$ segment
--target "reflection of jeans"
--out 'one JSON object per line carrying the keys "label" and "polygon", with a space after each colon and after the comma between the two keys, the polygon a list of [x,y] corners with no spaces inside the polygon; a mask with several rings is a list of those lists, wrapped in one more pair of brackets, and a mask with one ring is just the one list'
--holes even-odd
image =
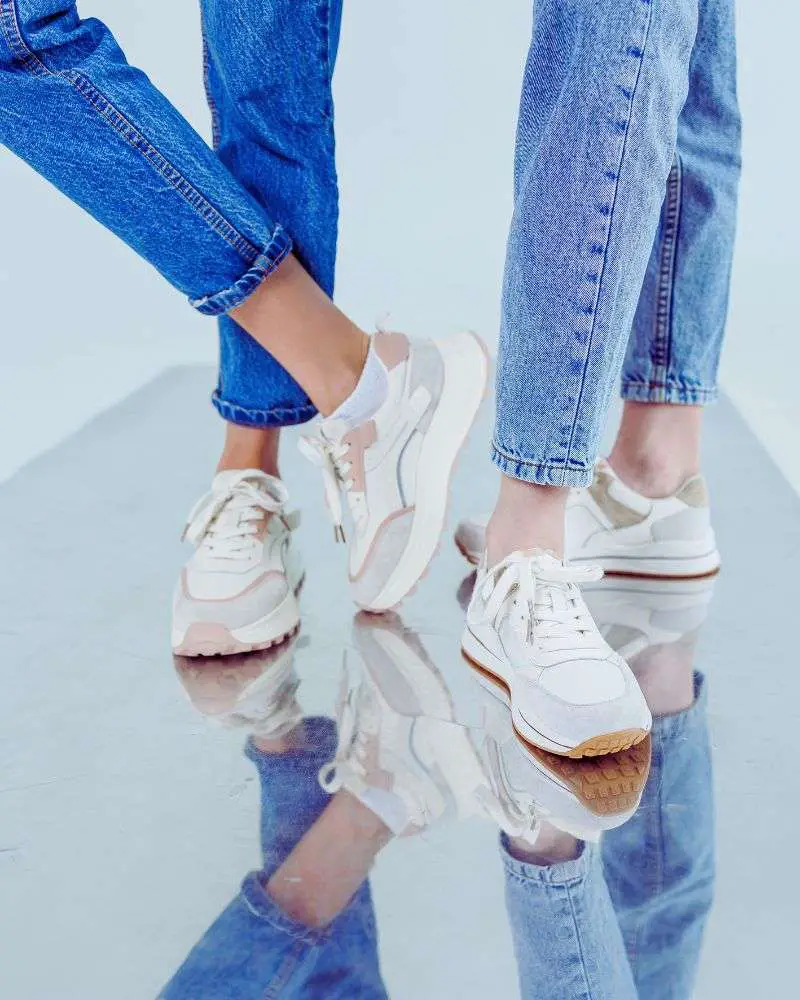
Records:
{"label": "reflection of jeans", "polygon": [[735,84],[734,0],[619,0],[615,2],[536,0],[535,26],[523,85],[516,158],[514,213],[508,245],[497,378],[497,415],[493,459],[506,474],[542,484],[581,486],[589,483],[609,402],[631,332],[622,378],[623,397],[632,400],[699,404],[713,399],[728,295],[740,161],[740,125]]}
{"label": "reflection of jeans", "polygon": [[605,835],[602,844],[606,879],[622,933],[640,1000],[687,1000],[692,994],[706,920],[712,903],[715,874],[711,753],[707,724],[707,700],[704,677],[695,674],[695,703],[689,711],[654,720],[651,772],[641,806],[630,822]]}
{"label": "reflection of jeans", "polygon": [[162,1000],[261,1000],[271,996],[297,1000],[316,1000],[321,997],[337,1000],[384,1000],[386,993],[381,980],[377,950],[377,931],[368,883],[364,884],[344,911],[325,930],[313,930],[287,917],[264,892],[263,883],[277,869],[322,812],[329,799],[316,782],[319,768],[336,754],[336,729],[328,719],[307,719],[310,749],[277,755],[261,753],[249,742],[246,752],[258,769],[262,794],[261,832],[263,847],[263,870],[246,876],[240,893],[214,922],[161,994]]}
{"label": "reflection of jeans", "polygon": [[687,712],[654,720],[652,766],[640,808],[628,823],[603,835],[602,852],[586,844],[579,859],[545,868],[515,860],[504,850],[507,899],[524,1000],[577,1000],[588,997],[598,1000],[686,1000],[691,996],[705,923],[712,899],[714,879],[712,781],[703,678],[695,675],[696,702]]}
{"label": "reflection of jeans", "polygon": [[[293,248],[325,290],[331,291],[336,236],[337,198],[333,150],[331,76],[338,40],[342,0],[203,0],[207,76],[219,156],[210,149],[143,73],[128,64],[109,30],[96,19],[80,19],[74,0],[0,0],[0,140],[149,261],[203,313],[219,315],[241,303]],[[225,417],[249,424],[286,424],[309,419],[314,412],[301,388],[254,342],[228,319],[222,321],[222,369],[216,404]]]}

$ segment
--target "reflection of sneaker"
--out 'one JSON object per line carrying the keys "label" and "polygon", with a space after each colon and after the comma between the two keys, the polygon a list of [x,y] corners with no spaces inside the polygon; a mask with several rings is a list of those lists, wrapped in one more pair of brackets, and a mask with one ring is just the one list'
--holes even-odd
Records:
{"label": "reflection of sneaker", "polygon": [[455,722],[450,692],[416,635],[405,629],[397,616],[375,617],[361,614],[354,623],[354,639],[366,668],[360,677],[346,674],[339,705],[339,744],[335,759],[322,770],[319,780],[330,793],[343,787],[379,816],[395,835],[415,834],[446,818],[463,818],[476,815],[492,819],[512,836],[534,836],[537,825],[532,801],[508,794],[501,771],[493,769],[491,761],[481,759],[469,730]]}
{"label": "reflection of sneaker", "polygon": [[474,335],[463,334],[435,341],[411,341],[402,334],[377,333],[373,347],[388,371],[388,396],[373,418],[353,429],[335,418],[321,421],[317,435],[301,439],[301,451],[323,470],[327,500],[336,526],[337,537],[343,539],[341,490],[345,495],[353,524],[349,553],[349,574],[355,602],[367,610],[380,611],[392,608],[410,593],[426,570],[438,546],[444,526],[450,478],[457,457],[480,406],[486,386],[488,363],[484,347]]}
{"label": "reflection of sneaker", "polygon": [[685,636],[696,631],[705,621],[712,598],[716,580],[710,577],[696,580],[645,580],[609,578],[584,588],[584,597],[600,631],[610,646],[628,661],[650,647],[678,642]]}
{"label": "reflection of sneaker", "polygon": [[299,680],[294,669],[296,638],[292,638],[263,652],[233,655],[200,661],[195,658],[174,657],[176,671],[194,706],[200,713],[227,728],[242,729],[253,736],[264,739],[278,739],[293,730],[304,717],[296,696]]}
{"label": "reflection of sneaker", "polygon": [[[647,577],[692,578],[715,574],[719,568],[720,560],[711,523],[707,488],[702,475],[691,478],[673,496],[654,500],[643,497],[624,484],[605,460],[596,464],[593,484],[586,489],[570,491],[566,518],[566,555],[570,562],[590,561],[599,564],[606,573]],[[469,561],[477,566],[484,548],[487,517],[462,520],[456,531],[456,544]]]}
{"label": "reflection of sneaker", "polygon": [[513,732],[505,709],[501,715],[490,709],[487,727],[487,742],[495,741],[502,758],[509,783],[521,789],[535,801],[540,818],[580,839],[597,840],[602,832],[622,825],[635,813],[641,799],[649,772],[651,749],[650,736],[637,745],[621,752],[577,760],[554,754],[520,741]]}
{"label": "reflection of sneaker", "polygon": [[299,560],[291,542],[291,531],[297,526],[298,516],[284,513],[288,495],[283,483],[259,470],[220,472],[214,479],[211,491],[191,511],[184,536],[197,547],[183,570],[174,596],[172,638],[173,652],[182,656],[225,655],[266,648],[284,639],[296,629],[300,620],[296,592],[303,578]]}
{"label": "reflection of sneaker", "polygon": [[521,739],[550,752],[577,758],[621,751],[643,740],[651,726],[651,716],[639,686],[626,662],[612,650],[599,633],[576,584],[597,579],[597,571],[564,564],[548,553],[533,549],[527,553],[514,553],[490,570],[479,569],[462,640],[462,651],[484,685],[511,705],[513,725]]}

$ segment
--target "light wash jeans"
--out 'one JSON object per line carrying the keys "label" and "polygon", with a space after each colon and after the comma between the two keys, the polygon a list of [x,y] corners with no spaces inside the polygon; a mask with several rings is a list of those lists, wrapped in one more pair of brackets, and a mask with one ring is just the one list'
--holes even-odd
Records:
{"label": "light wash jeans", "polygon": [[653,719],[651,769],[640,807],[629,822],[603,836],[600,849],[586,844],[579,859],[543,868],[513,858],[503,837],[507,903],[515,943],[522,1000],[690,1000],[706,921],[712,903],[714,880],[714,844],[712,780],[705,685],[701,674],[695,674],[695,704],[684,713]]}
{"label": "light wash jeans", "polygon": [[[632,821],[603,837],[602,850],[586,844],[578,860],[542,868],[513,858],[501,837],[507,901],[524,1000],[689,1000],[713,888],[713,817],[710,758],[703,679],[695,676],[696,703],[686,712],[654,720],[652,767],[640,807]],[[327,798],[317,783],[317,770],[335,754],[335,725],[325,718],[306,721],[314,748],[280,755],[262,754],[249,742],[246,752],[258,769],[262,792],[263,872],[248,875],[238,896],[215,921],[161,994],[161,1000],[261,1000],[265,998],[379,1000],[388,996],[380,976],[375,918],[367,884],[326,931],[314,931],[286,917],[266,894],[263,885],[322,812]]]}
{"label": "light wash jeans", "polygon": [[[332,293],[338,207],[334,152],[331,78],[339,37],[342,0],[202,0],[207,85],[218,153],[214,153],[141,71],[129,65],[107,26],[94,19],[82,19],[72,0],[0,0],[0,140],[157,268],[202,313],[221,316],[240,304],[292,249],[326,292]],[[226,419],[256,426],[285,425],[310,419],[315,411],[297,382],[226,316],[221,322],[221,375],[214,403]]]}
{"label": "light wash jeans", "polygon": [[624,399],[701,405],[713,399],[727,305],[740,167],[740,121],[737,98],[733,0],[535,0],[534,29],[523,82],[515,166],[515,206],[508,245],[498,366],[493,462],[507,475],[540,484],[579,487],[589,484],[611,396],[621,370]]}

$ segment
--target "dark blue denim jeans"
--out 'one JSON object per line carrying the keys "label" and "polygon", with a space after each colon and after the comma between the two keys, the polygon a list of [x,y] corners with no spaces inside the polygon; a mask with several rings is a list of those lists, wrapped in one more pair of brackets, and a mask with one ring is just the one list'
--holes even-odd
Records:
{"label": "dark blue denim jeans", "polygon": [[[292,249],[326,292],[332,292],[337,226],[338,198],[335,172],[331,78],[339,37],[342,0],[202,0],[207,86],[213,117],[216,154],[139,69],[129,65],[108,28],[96,19],[82,19],[73,0],[0,0],[0,140],[157,268],[201,313],[221,316],[243,302]],[[221,375],[214,403],[226,419],[257,426],[290,424],[309,419],[315,413],[302,389],[272,358],[226,316],[221,321]]]}

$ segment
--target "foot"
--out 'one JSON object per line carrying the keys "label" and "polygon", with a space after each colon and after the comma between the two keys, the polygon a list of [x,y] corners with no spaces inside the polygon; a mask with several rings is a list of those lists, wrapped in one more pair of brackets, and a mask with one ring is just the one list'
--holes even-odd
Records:
{"label": "foot", "polygon": [[611,649],[598,631],[576,584],[598,579],[600,573],[592,567],[580,568],[562,563],[550,553],[534,550],[514,553],[490,569],[480,566],[462,640],[462,651],[484,685],[511,706],[513,723],[520,740],[553,753],[577,758],[621,751],[642,741],[650,730],[652,719],[644,697],[627,663]]}
{"label": "foot", "polygon": [[296,594],[302,581],[302,570],[291,537],[299,516],[285,512],[289,493],[280,481],[260,471],[253,469],[218,473],[209,492],[191,511],[184,536],[197,547],[183,570],[175,592],[173,608],[172,645],[175,654],[185,656],[226,655],[264,649],[282,641],[297,629],[300,619]]}
{"label": "foot", "polygon": [[395,607],[411,592],[429,567],[444,529],[451,473],[477,413],[487,385],[488,362],[484,346],[470,333],[437,340],[411,341],[402,334],[376,334],[373,346],[388,370],[388,396],[372,418],[354,428],[332,417],[322,421],[316,436],[301,439],[301,450],[323,470],[327,502],[333,516],[337,538],[344,540],[341,492],[345,496],[352,523],[349,544],[349,576],[355,604],[376,613]]}
{"label": "foot", "polygon": [[[719,570],[720,560],[711,523],[707,486],[701,475],[689,479],[673,496],[657,499],[646,498],[625,485],[605,460],[596,464],[593,484],[586,489],[570,491],[566,516],[566,556],[570,563],[595,562],[608,574],[643,577],[690,578],[712,575]],[[472,565],[478,565],[484,550],[487,517],[477,517],[461,521],[454,536],[458,547]]]}
{"label": "foot", "polygon": [[512,836],[525,837],[537,828],[536,813],[529,795],[512,796],[501,775],[496,757],[479,755],[471,730],[455,721],[452,699],[448,687],[416,635],[405,627],[397,616],[357,615],[352,637],[363,661],[363,672],[347,674],[340,697],[338,725],[339,743],[335,759],[321,771],[322,786],[332,793],[343,787],[376,813],[397,837],[417,834],[443,819],[476,816],[490,819]]}

